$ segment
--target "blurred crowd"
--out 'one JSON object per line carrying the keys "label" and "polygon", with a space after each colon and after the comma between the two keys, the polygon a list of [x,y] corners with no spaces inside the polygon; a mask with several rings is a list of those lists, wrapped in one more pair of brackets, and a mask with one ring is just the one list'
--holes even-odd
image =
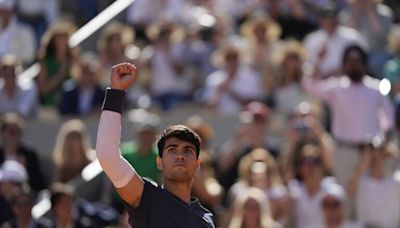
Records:
{"label": "blurred crowd", "polygon": [[[192,193],[214,214],[217,227],[238,228],[266,227],[327,228],[367,227],[400,228],[400,164],[399,155],[400,137],[400,1],[364,0],[137,0],[117,17],[102,27],[94,37],[95,45],[73,45],[70,38],[79,28],[115,1],[107,0],[0,0],[0,217],[0,227],[129,227],[124,207],[105,175],[99,171],[100,185],[89,198],[80,195],[78,190],[86,187],[81,175],[87,168],[96,166],[96,159],[90,135],[82,118],[99,119],[105,89],[110,83],[110,71],[112,66],[121,62],[132,62],[139,68],[139,74],[135,86],[129,90],[125,109],[137,133],[121,145],[121,153],[140,175],[161,184],[161,174],[156,166],[157,149],[154,144],[165,114],[179,109],[193,114],[187,119],[176,120],[194,129],[202,137],[201,168],[194,179]],[[61,126],[57,135],[46,140],[55,142],[52,164],[54,171],[49,175],[34,142],[27,143],[22,140],[26,122],[47,117],[47,112],[55,115]],[[218,146],[214,144],[215,127],[203,119],[203,115],[216,115],[237,118],[237,123],[229,129],[234,135]],[[39,63],[39,73],[33,78],[22,78],[22,72],[34,63]],[[34,213],[47,205],[46,213]]]}

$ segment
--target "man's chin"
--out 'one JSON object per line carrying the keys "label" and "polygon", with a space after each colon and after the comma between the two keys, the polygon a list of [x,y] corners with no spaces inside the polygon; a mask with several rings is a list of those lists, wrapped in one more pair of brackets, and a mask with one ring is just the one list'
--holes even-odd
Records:
{"label": "man's chin", "polygon": [[179,181],[179,182],[183,181],[187,181],[190,180],[188,173],[183,171],[184,170],[177,170],[177,172],[173,172],[170,179],[174,181]]}

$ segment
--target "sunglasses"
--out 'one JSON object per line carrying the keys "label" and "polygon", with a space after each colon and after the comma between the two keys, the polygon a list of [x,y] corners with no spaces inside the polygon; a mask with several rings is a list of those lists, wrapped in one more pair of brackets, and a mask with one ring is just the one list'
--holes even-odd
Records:
{"label": "sunglasses", "polygon": [[320,164],[320,159],[314,158],[304,158],[301,160],[301,164],[304,165],[316,165]]}

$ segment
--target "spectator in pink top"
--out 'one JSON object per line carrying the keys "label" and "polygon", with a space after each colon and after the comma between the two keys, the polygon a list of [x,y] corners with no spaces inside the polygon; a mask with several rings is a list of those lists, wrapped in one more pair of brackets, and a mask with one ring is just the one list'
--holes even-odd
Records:
{"label": "spectator in pink top", "polygon": [[338,179],[339,183],[345,184],[349,174],[353,169],[359,158],[358,152],[359,147],[369,142],[371,138],[377,135],[390,133],[389,132],[393,126],[394,117],[393,108],[387,97],[381,94],[379,88],[380,82],[366,74],[366,65],[368,61],[366,52],[360,46],[350,46],[344,51],[343,64],[344,75],[337,78],[331,78],[321,81],[317,80],[319,69],[318,64],[313,79],[306,77],[303,81],[303,85],[308,92],[320,98],[327,103],[332,114],[332,134],[336,141],[336,150],[333,157],[333,170],[335,175]]}

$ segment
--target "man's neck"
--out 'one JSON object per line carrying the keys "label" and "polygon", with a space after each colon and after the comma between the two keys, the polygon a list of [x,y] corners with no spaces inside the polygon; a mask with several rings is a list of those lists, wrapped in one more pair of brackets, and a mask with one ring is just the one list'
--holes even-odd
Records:
{"label": "man's neck", "polygon": [[184,182],[175,182],[164,179],[164,188],[186,203],[190,203],[191,189],[191,182],[188,183]]}

